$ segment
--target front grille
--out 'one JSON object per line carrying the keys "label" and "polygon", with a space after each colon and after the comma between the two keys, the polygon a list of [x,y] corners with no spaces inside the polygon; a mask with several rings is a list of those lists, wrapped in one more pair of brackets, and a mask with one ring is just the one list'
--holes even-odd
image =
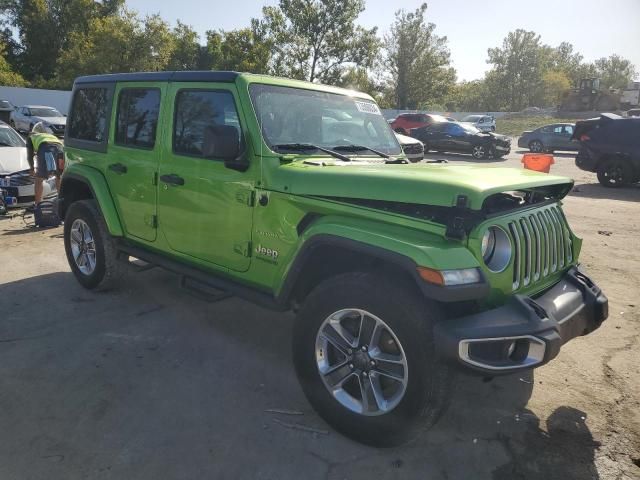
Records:
{"label": "front grille", "polygon": [[404,154],[416,154],[423,153],[423,147],[421,144],[417,143],[415,144],[410,144],[404,145],[402,146]]}
{"label": "front grille", "polygon": [[573,255],[570,231],[565,218],[560,208],[556,206],[552,206],[526,214],[508,223],[508,229],[513,241],[514,249],[513,284],[513,291],[524,288],[543,280],[572,262]]}
{"label": "front grille", "polygon": [[10,182],[9,186],[13,187],[17,187],[30,185],[34,184],[34,178],[29,174],[13,174],[15,175],[5,176],[1,178],[9,178],[9,182]]}

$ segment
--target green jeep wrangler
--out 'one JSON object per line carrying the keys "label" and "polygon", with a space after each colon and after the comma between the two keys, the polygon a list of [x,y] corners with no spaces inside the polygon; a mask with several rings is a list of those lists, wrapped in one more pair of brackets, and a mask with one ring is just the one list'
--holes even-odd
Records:
{"label": "green jeep wrangler", "polygon": [[75,81],[66,137],[66,167],[59,199],[67,259],[77,280],[88,289],[114,286],[133,257],[174,271],[191,284],[220,290],[277,310],[297,312],[292,347],[296,372],[308,400],[324,419],[343,434],[371,445],[398,445],[435,423],[449,401],[452,380],[460,370],[488,377],[537,367],[555,358],[564,342],[597,329],[607,315],[607,297],[577,266],[582,241],[571,232],[560,203],[573,186],[570,179],[523,170],[408,162],[376,103],[366,94],[322,85],[258,75],[211,71],[139,73],[82,77]]}

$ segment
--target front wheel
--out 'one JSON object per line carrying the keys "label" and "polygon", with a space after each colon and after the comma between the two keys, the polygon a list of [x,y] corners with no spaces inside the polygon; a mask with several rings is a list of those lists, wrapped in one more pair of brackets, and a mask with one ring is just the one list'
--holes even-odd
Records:
{"label": "front wheel", "polygon": [[298,377],[307,398],[319,414],[338,431],[355,440],[374,446],[394,446],[415,438],[419,433],[434,424],[444,410],[452,378],[448,368],[436,358],[433,340],[433,325],[440,316],[436,305],[427,306],[417,294],[413,294],[410,287],[376,274],[357,272],[344,274],[326,280],[307,297],[297,317],[293,334],[293,356]]}
{"label": "front wheel", "polygon": [[125,272],[126,264],[118,259],[118,253],[115,240],[109,233],[95,200],[82,200],[72,204],[67,211],[64,224],[64,242],[67,259],[73,273],[80,284],[87,289],[99,289],[104,290],[114,287]]}
{"label": "front wheel", "polygon": [[618,188],[633,183],[633,173],[629,164],[630,163],[617,159],[612,160],[607,160],[598,167],[597,176],[599,183],[605,187],[612,188]]}
{"label": "front wheel", "polygon": [[491,155],[491,149],[488,147],[484,145],[475,145],[472,149],[472,156],[477,159],[485,159],[490,157]]}
{"label": "front wheel", "polygon": [[545,147],[544,146],[542,142],[538,140],[534,140],[529,143],[529,148],[530,152],[535,153],[541,153],[543,152]]}

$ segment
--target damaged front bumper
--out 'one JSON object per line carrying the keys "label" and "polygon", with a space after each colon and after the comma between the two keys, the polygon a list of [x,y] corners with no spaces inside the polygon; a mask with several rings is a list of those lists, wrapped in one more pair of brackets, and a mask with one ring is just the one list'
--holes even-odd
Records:
{"label": "damaged front bumper", "polygon": [[517,294],[504,306],[467,316],[441,321],[435,328],[437,350],[441,357],[469,370],[492,376],[541,366],[557,356],[562,345],[575,337],[588,334],[598,328],[608,315],[608,300],[599,287],[576,267],[572,267],[558,283],[540,295],[533,297]]}

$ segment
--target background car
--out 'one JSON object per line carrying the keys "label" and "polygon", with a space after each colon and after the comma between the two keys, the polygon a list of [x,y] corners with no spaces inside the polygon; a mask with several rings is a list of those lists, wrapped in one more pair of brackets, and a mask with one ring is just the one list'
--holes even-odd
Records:
{"label": "background car", "polygon": [[627,111],[627,116],[630,117],[640,117],[640,108],[635,108],[637,109],[631,109]]}
{"label": "background car", "polygon": [[397,116],[395,120],[391,124],[392,129],[396,132],[408,136],[410,129],[423,127],[440,122],[447,122],[448,120],[444,117],[440,115],[413,113],[404,113]]}
{"label": "background car", "polygon": [[[16,200],[17,203],[12,206],[21,206],[34,201],[34,178],[30,173],[30,169],[27,157],[27,150],[25,141],[17,132],[4,122],[0,122],[0,188],[3,192],[3,197],[9,197]],[[55,178],[44,182],[44,188],[43,193],[45,197],[54,192],[55,192]]]}
{"label": "background car", "polygon": [[580,141],[580,149],[576,158],[576,166],[583,170],[597,173],[598,180],[602,186],[616,188],[640,182],[640,121],[640,117],[624,118],[614,114],[606,113],[597,118],[576,122],[573,138]]}
{"label": "background car", "polygon": [[558,123],[544,126],[532,131],[524,131],[518,140],[518,147],[523,148],[527,148],[533,153],[547,152],[551,153],[556,150],[567,151],[577,151],[579,148],[579,144],[572,140],[575,124],[569,123]]}
{"label": "background car", "polygon": [[483,132],[469,124],[458,122],[447,122],[434,124],[426,127],[411,130],[411,136],[421,141],[424,145],[424,151],[435,150],[442,152],[470,153],[476,159],[498,158],[510,153],[511,141],[509,137],[489,132]]}
{"label": "background car", "polygon": [[34,125],[39,122],[42,122],[51,129],[56,136],[63,137],[65,132],[66,124],[66,117],[60,113],[57,109],[45,106],[27,105],[15,109],[11,114],[10,119],[11,126],[17,131],[25,133],[30,132]]}
{"label": "background car", "polygon": [[396,133],[396,136],[408,160],[412,162],[412,163],[416,163],[424,159],[424,147],[421,141],[411,137],[404,135]]}
{"label": "background car", "polygon": [[14,111],[15,107],[10,101],[6,100],[0,100],[0,121],[2,121],[8,123],[10,120],[10,114]]}
{"label": "background car", "polygon": [[489,115],[468,115],[461,120],[462,123],[466,123],[474,126],[478,129],[482,131],[496,131],[496,122],[494,117]]}

